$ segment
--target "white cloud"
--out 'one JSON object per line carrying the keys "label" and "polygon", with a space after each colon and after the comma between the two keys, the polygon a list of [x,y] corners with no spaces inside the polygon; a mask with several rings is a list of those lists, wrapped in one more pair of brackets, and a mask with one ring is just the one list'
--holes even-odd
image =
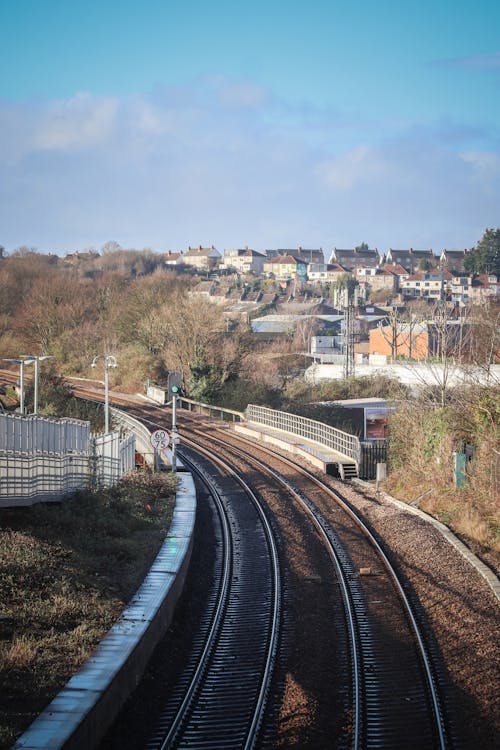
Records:
{"label": "white cloud", "polygon": [[40,123],[34,135],[34,147],[43,150],[61,150],[87,148],[100,144],[108,138],[112,132],[119,104],[116,98],[95,97],[88,93],[80,93],[68,100],[57,101],[51,104],[43,111]]}
{"label": "white cloud", "polygon": [[387,163],[375,149],[365,145],[360,145],[332,159],[328,159],[318,164],[316,170],[325,186],[334,190],[350,190],[360,183],[365,182],[371,182],[382,177],[388,171],[389,167]]}
{"label": "white cloud", "polygon": [[500,175],[500,154],[489,151],[467,151],[460,153],[460,158],[466,163],[471,165],[482,176],[493,176]]}
{"label": "white cloud", "polygon": [[202,242],[218,246],[253,245],[257,249],[266,247],[351,245],[364,241],[376,246],[470,246],[478,240],[477,228],[495,225],[500,203],[499,167],[500,155],[491,135],[446,124],[392,123],[388,130],[383,122],[351,122],[328,111],[302,109],[277,99],[256,85],[220,77],[179,88],[165,88],[152,93],[119,99],[81,94],[65,101],[0,105],[0,242],[10,249],[22,243],[52,250],[101,245],[112,237],[126,247],[177,248]]}

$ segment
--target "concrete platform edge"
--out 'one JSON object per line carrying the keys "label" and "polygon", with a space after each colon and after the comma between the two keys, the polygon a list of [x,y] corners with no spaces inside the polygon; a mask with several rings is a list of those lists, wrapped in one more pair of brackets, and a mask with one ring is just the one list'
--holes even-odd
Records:
{"label": "concrete platform edge", "polygon": [[[178,498],[192,497],[191,518],[184,507],[181,512],[190,531],[186,539],[185,553],[174,576],[169,572],[165,572],[165,595],[144,629],[138,629],[137,637],[130,645],[130,634],[125,634],[123,649],[116,649],[116,657],[110,666],[110,660],[105,644],[108,640],[121,637],[122,624],[127,608],[120,619],[111,629],[89,659],[14,744],[12,750],[91,750],[98,746],[125,702],[136,687],[142,676],[153,651],[165,633],[172,620],[175,606],[182,592],[192,553],[194,524],[196,511],[196,495],[193,478],[189,472],[183,472],[179,477]],[[79,677],[94,668],[97,675],[95,688],[78,689]],[[158,557],[170,543],[171,539],[169,531]],[[104,664],[101,672],[108,676],[100,677],[99,664],[102,660]],[[132,598],[140,597],[144,583]],[[70,698],[77,695],[76,705]],[[174,510],[174,518],[179,511]],[[68,706],[64,711],[60,706]]]}

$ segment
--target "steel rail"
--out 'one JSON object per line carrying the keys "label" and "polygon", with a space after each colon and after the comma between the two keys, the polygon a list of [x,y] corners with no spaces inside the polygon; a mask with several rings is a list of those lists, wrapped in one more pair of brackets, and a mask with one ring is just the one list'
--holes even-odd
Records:
{"label": "steel rail", "polygon": [[[250,750],[254,747],[258,732],[262,721],[265,708],[277,652],[280,627],[279,627],[281,612],[281,579],[277,548],[273,533],[269,522],[260,502],[250,487],[235,471],[229,464],[209,450],[192,441],[186,441],[191,443],[195,451],[203,454],[213,463],[217,464],[233,477],[249,496],[258,512],[265,530],[271,556],[274,581],[273,589],[274,593],[272,606],[273,616],[266,661],[259,693],[251,722],[244,745],[244,750]],[[191,463],[181,450],[181,458],[187,464]]]}
{"label": "steel rail", "polygon": [[[383,549],[370,530],[363,521],[341,497],[340,495],[314,475],[292,460],[263,445],[259,444],[254,446],[259,450],[276,458],[288,465],[301,474],[332,498],[342,508],[364,533],[379,555],[403,604],[405,613],[411,625],[412,631],[416,641],[424,671],[431,700],[435,726],[438,736],[440,750],[446,750],[446,741],[442,711],[429,657],[415,616],[408,598],[396,572]],[[321,523],[315,517],[308,505],[290,484],[266,464],[243,450],[245,459],[259,466],[260,469],[272,475],[286,485],[314,520],[316,525],[322,529]],[[231,433],[236,440],[247,445],[255,443],[244,438]],[[229,448],[239,451],[233,444],[229,444]],[[358,724],[357,743],[360,737]],[[224,440],[219,439],[220,443],[227,445]],[[359,747],[353,743],[354,748]]]}
{"label": "steel rail", "polygon": [[195,691],[199,685],[209,657],[213,649],[216,637],[219,631],[227,600],[229,589],[231,569],[230,543],[231,535],[229,522],[218,492],[215,487],[206,476],[204,476],[194,464],[185,459],[192,471],[196,473],[209,488],[216,505],[221,523],[223,544],[223,556],[222,573],[219,588],[218,601],[207,637],[194,674],[180,706],[170,728],[161,745],[161,750],[165,750],[173,740],[178,731],[180,725],[192,702]]}
{"label": "steel rail", "polygon": [[[364,522],[340,496],[340,495],[314,475],[292,460],[283,456],[270,448],[259,445],[259,449],[280,458],[286,463],[296,469],[333,498],[348,514],[363,531],[378,552],[404,605],[407,617],[410,621],[419,649],[427,680],[428,686],[431,696],[436,725],[439,737],[439,746],[442,750],[446,749],[446,740],[443,725],[442,712],[429,657],[415,616],[409,600],[399,579],[397,573],[380,544]],[[240,441],[245,441],[237,436]]]}
{"label": "steel rail", "polygon": [[[270,475],[280,484],[285,486],[287,490],[291,493],[308,514],[325,545],[329,556],[335,567],[343,598],[351,646],[352,678],[354,712],[352,750],[360,750],[361,732],[361,674],[359,649],[352,600],[346,579],[347,577],[343,569],[336,550],[323,527],[303,499],[283,477],[258,460],[245,454],[245,459],[257,464],[260,468]],[[183,440],[196,446],[197,451],[200,447],[199,444],[183,435]]]}

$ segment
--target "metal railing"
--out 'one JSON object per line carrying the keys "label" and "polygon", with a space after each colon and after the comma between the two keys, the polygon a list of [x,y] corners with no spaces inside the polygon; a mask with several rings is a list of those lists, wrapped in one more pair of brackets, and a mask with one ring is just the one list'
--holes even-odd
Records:
{"label": "metal railing", "polygon": [[[240,422],[246,419],[245,414],[242,412],[196,401],[180,396],[178,399],[178,403],[182,408],[186,408],[190,411],[196,411],[201,414],[205,414],[209,416],[215,416],[224,421]],[[183,407],[185,403],[187,406]]]}
{"label": "metal railing", "polygon": [[23,506],[45,501],[58,501],[78,490],[100,487],[109,487],[116,483],[123,475],[135,467],[135,434],[125,435],[115,432],[91,437],[89,423],[68,419],[58,420],[41,417],[24,417],[20,415],[0,415],[0,507]]}
{"label": "metal railing", "polygon": [[135,437],[132,433],[122,437],[117,431],[106,434],[94,436],[91,440],[89,454],[89,476],[88,480],[92,488],[101,487],[111,487],[125,474],[135,468]]}
{"label": "metal railing", "polygon": [[135,435],[135,448],[144,458],[149,465],[154,465],[154,451],[150,441],[151,434],[147,427],[141,422],[125,412],[115,408],[111,408],[112,423],[114,427],[126,433]]}
{"label": "metal railing", "polygon": [[312,419],[289,413],[249,404],[246,411],[247,421],[253,422],[297,435],[326,446],[350,458],[358,464],[361,456],[361,445],[358,437]]}

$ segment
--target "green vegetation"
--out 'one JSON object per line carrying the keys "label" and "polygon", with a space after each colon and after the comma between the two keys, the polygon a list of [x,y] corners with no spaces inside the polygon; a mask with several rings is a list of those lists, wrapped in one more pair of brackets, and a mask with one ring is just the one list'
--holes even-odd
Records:
{"label": "green vegetation", "polygon": [[45,706],[86,659],[116,619],[143,579],[164,539],[171,519],[175,481],[172,475],[134,472],[122,480],[115,488],[94,494],[82,493],[62,503],[38,505],[29,508],[0,510],[1,527],[0,546],[0,748],[10,747],[15,738]]}
{"label": "green vegetation", "polygon": [[[500,491],[498,472],[498,455],[500,412],[500,387],[483,388],[478,386],[449,390],[445,407],[437,407],[434,403],[423,398],[401,402],[390,419],[389,462],[389,475],[386,484],[388,491],[403,500],[411,502],[425,495],[418,506],[441,519],[460,535],[493,552],[500,562],[500,509],[498,503]],[[467,464],[466,483],[463,488],[454,487],[453,466],[454,452],[465,452],[466,448],[470,459]]]}
{"label": "green vegetation", "polygon": [[485,231],[482,238],[466,257],[464,264],[467,272],[478,274],[493,274],[500,278],[500,228],[494,229],[490,228]]}

